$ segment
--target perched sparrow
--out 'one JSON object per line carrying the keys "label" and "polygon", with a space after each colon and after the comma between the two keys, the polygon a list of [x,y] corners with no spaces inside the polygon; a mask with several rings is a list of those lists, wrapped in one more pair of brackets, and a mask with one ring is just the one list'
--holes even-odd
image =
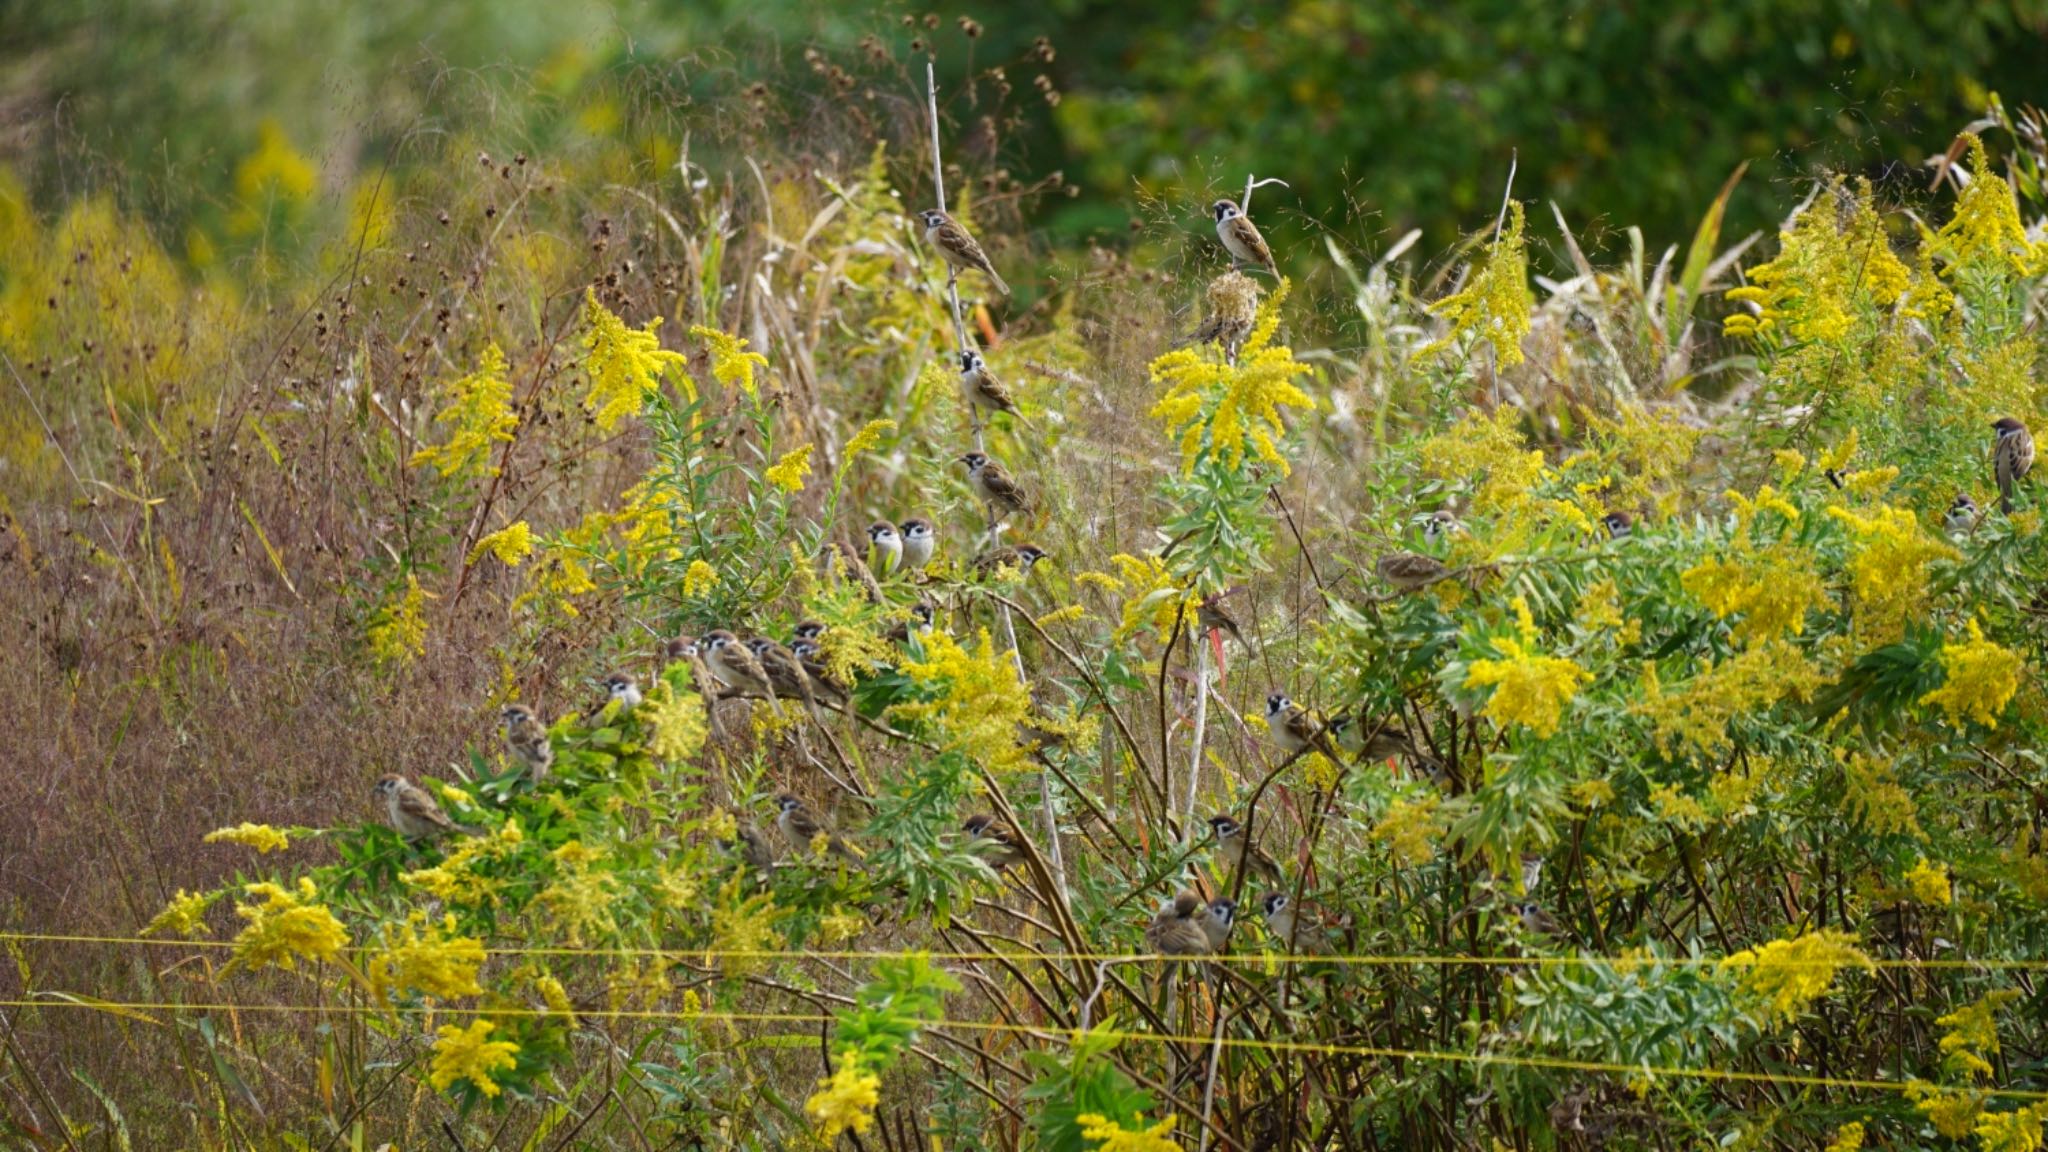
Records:
{"label": "perched sparrow", "polygon": [[1277,266],[1266,242],[1257,228],[1233,200],[1219,199],[1212,206],[1219,238],[1234,261],[1247,263],[1263,268],[1277,277]]}
{"label": "perched sparrow", "polygon": [[1455,514],[1446,509],[1440,509],[1423,518],[1422,527],[1423,535],[1426,540],[1434,543],[1462,531],[1463,527]]}
{"label": "perched sparrow", "polygon": [[1404,593],[1419,590],[1448,576],[1450,571],[1443,563],[1431,557],[1410,552],[1398,551],[1381,556],[1376,563],[1376,573],[1398,591]]}
{"label": "perched sparrow", "polygon": [[823,653],[816,640],[798,639],[788,648],[807,676],[814,694],[819,700],[843,710],[850,701],[850,693],[846,686],[833,677],[823,660]]}
{"label": "perched sparrow", "polygon": [[709,671],[723,684],[739,693],[772,696],[772,686],[767,674],[752,651],[729,630],[719,629],[706,634],[700,642]]}
{"label": "perched sparrow", "polygon": [[1216,839],[1216,846],[1212,853],[1212,859],[1228,882],[1241,867],[1248,868],[1252,876],[1274,884],[1281,883],[1284,878],[1281,868],[1273,858],[1257,845],[1249,843],[1240,824],[1229,815],[1217,815],[1208,822]]}
{"label": "perched sparrow", "polygon": [[529,778],[536,783],[544,777],[552,762],[553,756],[551,741],[546,727],[530,709],[522,705],[515,704],[504,707],[500,715],[504,740],[508,748],[527,769]]}
{"label": "perched sparrow", "polygon": [[1973,531],[1979,519],[1979,510],[1973,499],[1966,493],[1958,493],[1948,508],[1945,518],[1945,527],[1950,536],[1957,538],[1965,537]]}
{"label": "perched sparrow", "polygon": [[1015,569],[1020,577],[1028,576],[1033,566],[1048,555],[1041,549],[1029,542],[1014,546],[1004,545],[991,549],[973,560],[972,569],[978,579],[986,580],[994,577],[1003,569]]}
{"label": "perched sparrow", "polygon": [[934,610],[929,602],[920,601],[910,606],[911,618],[896,623],[886,634],[886,638],[899,646],[907,644],[912,634],[922,637],[929,634],[932,630],[935,616]]}
{"label": "perched sparrow", "polygon": [[690,667],[693,684],[700,695],[710,698],[715,695],[719,682],[705,662],[703,648],[697,639],[685,636],[680,636],[667,642],[664,649],[666,658],[670,663],[686,661]]}
{"label": "perched sparrow", "polygon": [[1336,747],[1357,762],[1372,763],[1414,754],[1414,747],[1403,729],[1393,724],[1381,724],[1363,721],[1356,713],[1344,713],[1330,720],[1325,728]]}
{"label": "perched sparrow", "polygon": [[1633,518],[1625,511],[1616,510],[1605,514],[1600,521],[1610,539],[1619,539],[1629,536],[1633,531]]}
{"label": "perched sparrow", "polygon": [[1228,590],[1205,597],[1198,606],[1197,621],[1202,632],[1223,631],[1242,645],[1249,646],[1234,620],[1223,607],[1223,601],[1229,594]]}
{"label": "perched sparrow", "polygon": [[1015,402],[1007,386],[989,370],[982,356],[970,348],[961,353],[960,382],[964,398],[979,420],[981,413],[1001,412],[1019,416]]}
{"label": "perched sparrow", "polygon": [[1268,695],[1265,717],[1272,742],[1290,759],[1313,747],[1334,761],[1342,761],[1324,733],[1323,726],[1312,713],[1296,704],[1281,692]]}
{"label": "perched sparrow", "polygon": [[772,870],[775,858],[775,852],[767,837],[752,823],[737,825],[733,840],[725,842],[725,846],[739,856],[753,872],[766,872]]}
{"label": "perched sparrow", "polygon": [[1208,907],[1195,892],[1183,891],[1177,894],[1170,905],[1155,915],[1145,931],[1145,941],[1148,951],[1165,956],[1203,955],[1211,951],[1206,923],[1209,916]]}
{"label": "perched sparrow", "polygon": [[897,528],[902,542],[904,567],[913,574],[922,572],[932,559],[935,552],[936,536],[933,525],[923,518],[914,518],[903,521]]}
{"label": "perched sparrow", "polygon": [[1521,928],[1526,932],[1537,935],[1554,936],[1560,932],[1559,922],[1536,901],[1528,900],[1514,905]]}
{"label": "perched sparrow", "polygon": [[1238,902],[1226,897],[1220,897],[1209,904],[1207,917],[1203,923],[1210,951],[1220,951],[1224,947],[1233,926]]}
{"label": "perched sparrow", "polygon": [[1255,324],[1258,292],[1256,284],[1233,269],[1212,280],[1206,291],[1204,319],[1193,333],[1174,347],[1215,343],[1222,345],[1226,355],[1233,355],[1238,346],[1249,334]]}
{"label": "perched sparrow", "polygon": [[957,460],[968,467],[970,482],[981,499],[994,509],[999,518],[1014,513],[1028,513],[1031,504],[1025,490],[997,463],[981,452],[969,452]]}
{"label": "perched sparrow", "polygon": [[975,269],[985,273],[1002,294],[1009,295],[1009,290],[976,240],[946,212],[929,208],[919,213],[925,227],[925,238],[955,270]]}
{"label": "perched sparrow", "polygon": [[621,711],[628,711],[638,706],[644,698],[635,677],[629,673],[615,672],[606,677],[604,682],[609,700],[618,702]]}
{"label": "perched sparrow", "polygon": [[819,711],[811,680],[798,657],[789,649],[770,638],[756,636],[744,642],[765,676],[776,697],[780,699],[801,700],[814,715]]}
{"label": "perched sparrow", "polygon": [[820,551],[820,572],[831,585],[836,586],[842,579],[850,579],[859,584],[870,603],[881,604],[885,602],[884,592],[873,573],[855,549],[843,543],[835,541],[827,543]]}
{"label": "perched sparrow", "polygon": [[1523,891],[1528,894],[1533,894],[1539,886],[1544,862],[1543,854],[1536,852],[1524,852],[1520,858],[1520,866]]}
{"label": "perched sparrow", "polygon": [[897,569],[902,560],[903,548],[901,537],[894,525],[887,521],[877,521],[866,530],[870,543],[868,557],[868,563],[872,571],[881,578],[887,578]]}
{"label": "perched sparrow", "polygon": [[1274,938],[1291,951],[1307,954],[1323,955],[1331,953],[1333,949],[1327,932],[1313,921],[1319,918],[1313,915],[1299,917],[1290,896],[1280,891],[1271,891],[1261,900],[1261,908],[1268,930]]}
{"label": "perched sparrow", "polygon": [[2003,417],[1994,423],[1996,437],[1994,447],[1994,476],[2001,494],[2001,511],[2010,513],[2013,492],[2019,480],[2025,477],[2033,465],[2035,454],[2033,437],[2023,423],[2012,417]]}
{"label": "perched sparrow", "polygon": [[976,842],[985,861],[998,873],[1023,864],[1027,858],[1022,836],[1008,823],[993,815],[979,814],[967,819],[963,828]]}
{"label": "perched sparrow", "polygon": [[456,830],[458,826],[443,812],[438,803],[428,792],[395,774],[387,774],[376,782],[373,791],[385,804],[387,823],[408,841],[418,841]]}
{"label": "perched sparrow", "polygon": [[827,624],[814,619],[806,619],[799,622],[793,629],[793,639],[799,641],[818,641],[827,629]]}
{"label": "perched sparrow", "polygon": [[801,799],[790,793],[782,793],[777,796],[776,801],[779,811],[777,826],[787,841],[800,852],[809,853],[813,843],[821,834],[827,837],[827,851],[858,867],[862,859],[808,809]]}

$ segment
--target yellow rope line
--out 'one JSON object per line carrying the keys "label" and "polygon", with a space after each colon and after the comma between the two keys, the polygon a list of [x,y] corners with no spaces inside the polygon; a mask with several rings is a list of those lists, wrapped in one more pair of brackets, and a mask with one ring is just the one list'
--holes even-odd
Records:
{"label": "yellow rope line", "polygon": [[[967,952],[919,950],[877,951],[825,950],[733,950],[670,948],[540,946],[485,948],[488,955],[517,956],[531,955],[702,958],[863,960],[918,956],[933,960],[976,961],[1003,960],[1019,961],[1064,960],[1101,963],[1131,963],[1188,958],[1149,953]],[[1676,967],[1717,966],[1731,959],[1723,957],[1598,956],[1594,955],[1505,957],[1349,954],[1328,955],[1242,952],[1205,955],[1201,961],[1238,964],[1326,964],[1387,967],[1409,966],[1546,967],[1608,964],[1621,967],[1660,965]],[[234,949],[235,941],[0,932],[0,940],[35,942]],[[1894,970],[2048,970],[2048,959],[1965,959],[1923,960],[1870,958],[1872,968]],[[1826,960],[1773,960],[1775,967],[1861,968],[1863,963]],[[370,945],[350,945],[341,950],[355,954],[381,951]]]}
{"label": "yellow rope line", "polygon": [[[1905,1092],[1912,1086],[1910,1082],[1740,1071],[1728,1069],[1638,1065],[1537,1056],[1519,1056],[1292,1041],[1226,1036],[1219,1040],[1225,1046],[1268,1051],[1565,1070],[1601,1074],[1683,1078],[1870,1091]],[[575,1016],[592,1018],[775,1023],[825,1023],[836,1017],[821,1014],[613,1009],[590,1009],[564,1013],[552,1009],[436,1007],[433,1012],[446,1015],[513,1017]],[[332,1015],[384,1014],[385,1010],[365,1005],[205,1004],[110,1002],[66,998],[0,1001],[0,1008],[80,1007],[115,1013],[161,1011],[212,1012],[303,1012]],[[1067,1030],[992,1022],[943,1020],[916,1020],[917,1027],[1023,1034],[1048,1039]],[[1202,1046],[1219,1042],[1217,1037],[1172,1035],[1097,1028],[1090,1033],[1124,1041]],[[1970,1091],[1987,1097],[2048,1102],[2048,1091],[1974,1086]]]}

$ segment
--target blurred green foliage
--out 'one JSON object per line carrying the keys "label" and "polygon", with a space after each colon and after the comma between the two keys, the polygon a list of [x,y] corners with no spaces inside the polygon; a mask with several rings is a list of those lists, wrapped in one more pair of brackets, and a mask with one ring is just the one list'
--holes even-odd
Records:
{"label": "blurred green foliage", "polygon": [[[1822,169],[1865,173],[1903,197],[1923,184],[1916,167],[2001,90],[2023,99],[2027,83],[2048,74],[2048,0],[1924,0],[1912,4],[1833,0],[1728,0],[1711,6],[1469,0],[1432,4],[1338,0],[1207,0],[1191,4],[1067,0],[931,10],[766,0],[565,0],[345,6],[302,0],[112,0],[63,4],[0,0],[0,121],[0,160],[31,171],[45,197],[120,173],[133,200],[174,225],[205,215],[207,195],[228,196],[233,161],[257,147],[261,123],[274,118],[297,143],[322,143],[324,187],[338,188],[406,133],[463,129],[486,117],[498,132],[535,130],[519,103],[454,98],[456,75],[502,76],[542,108],[594,82],[623,82],[622,103],[660,107],[731,95],[758,78],[793,99],[832,96],[829,83],[797,60],[812,43],[866,65],[863,82],[898,93],[915,87],[927,53],[954,82],[1009,61],[1016,94],[1002,120],[1001,160],[1026,177],[1060,168],[1083,183],[1081,196],[1041,202],[1038,223],[1059,240],[1126,225],[1134,192],[1201,204],[1255,172],[1289,181],[1260,203],[1281,251],[1311,251],[1295,230],[1323,226],[1393,236],[1419,226],[1435,248],[1491,221],[1512,150],[1520,150],[1519,196],[1556,202],[1596,246],[1608,220],[1639,224],[1659,243],[1686,237],[1722,179],[1748,159],[1753,183],[1795,181]],[[1730,234],[1773,227],[1781,195],[1756,193],[1730,205]],[[964,133],[980,110],[951,105]],[[980,21],[977,37],[965,37],[962,16]]]}

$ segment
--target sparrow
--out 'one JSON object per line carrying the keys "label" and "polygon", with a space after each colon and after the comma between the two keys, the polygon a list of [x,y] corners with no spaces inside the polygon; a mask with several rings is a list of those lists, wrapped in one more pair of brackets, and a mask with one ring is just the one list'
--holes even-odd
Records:
{"label": "sparrow", "polygon": [[1223,345],[1227,354],[1232,354],[1253,328],[1256,319],[1257,287],[1239,272],[1231,271],[1213,280],[1207,291],[1205,315],[1201,324],[1186,338],[1176,343],[1175,347],[1216,343]]}
{"label": "sparrow", "polygon": [[1007,386],[989,370],[982,356],[971,348],[961,353],[960,382],[964,398],[980,421],[982,413],[1004,412],[1013,415],[1021,415]]}
{"label": "sparrow", "polygon": [[815,619],[806,619],[799,622],[793,629],[793,639],[797,641],[809,641],[816,642],[825,632],[828,626],[824,623]]}
{"label": "sparrow", "polygon": [[1455,514],[1445,509],[1439,509],[1423,519],[1422,530],[1425,540],[1435,543],[1463,530],[1463,526]]}
{"label": "sparrow", "polygon": [[1269,933],[1285,947],[1294,952],[1319,955],[1328,954],[1334,950],[1327,932],[1317,924],[1310,922],[1317,917],[1299,917],[1292,900],[1285,892],[1271,891],[1264,896],[1260,905]]}
{"label": "sparrow", "polygon": [[625,672],[614,672],[605,678],[604,682],[609,700],[618,702],[621,711],[628,711],[638,706],[643,701],[643,695],[634,676]]}
{"label": "sparrow", "polygon": [[923,518],[911,518],[898,525],[898,532],[902,542],[902,554],[904,567],[913,574],[922,572],[935,555],[936,535],[932,524]]}
{"label": "sparrow", "polygon": [[691,671],[692,681],[699,694],[708,698],[714,695],[719,682],[705,662],[703,648],[699,640],[686,636],[680,636],[667,642],[664,648],[665,657],[670,663],[687,662]]}
{"label": "sparrow", "polygon": [[862,859],[811,812],[800,798],[786,792],[778,795],[776,801],[779,811],[777,826],[787,841],[800,852],[808,853],[813,842],[821,835],[827,836],[827,851],[858,867]]}
{"label": "sparrow", "polygon": [[1291,759],[1312,747],[1334,760],[1341,762],[1324,731],[1324,727],[1313,714],[1293,702],[1284,693],[1273,693],[1268,696],[1265,717],[1273,744]]}
{"label": "sparrow", "polygon": [[1526,900],[1513,906],[1517,914],[1519,923],[1523,931],[1536,935],[1553,936],[1559,934],[1560,928],[1557,919],[1537,902],[1532,900]]}
{"label": "sparrow", "polygon": [[407,841],[427,839],[459,828],[445,813],[431,794],[396,774],[386,774],[376,782],[372,791],[385,803],[387,823]]}
{"label": "sparrow", "polygon": [[925,228],[925,239],[955,271],[951,274],[957,277],[957,270],[973,269],[984,272],[1001,294],[1008,295],[1011,290],[997,273],[979,243],[945,211],[927,208],[919,213]]}
{"label": "sparrow", "polygon": [[800,661],[791,650],[770,638],[756,636],[744,642],[777,698],[802,701],[814,715],[819,711],[811,680]]}
{"label": "sparrow", "polygon": [[2033,437],[2023,423],[2012,417],[2003,417],[1993,424],[1996,436],[1993,457],[1995,479],[2001,494],[2000,508],[2002,512],[2010,513],[2013,492],[2018,483],[2030,470],[2034,462],[2035,452]]}
{"label": "sparrow", "polygon": [[1197,613],[1198,626],[1205,633],[1221,630],[1242,645],[1249,647],[1235,621],[1223,607],[1223,601],[1230,593],[1226,591],[1209,595],[1200,602]]}
{"label": "sparrow", "polygon": [[835,541],[825,544],[820,553],[821,574],[834,587],[843,579],[850,579],[859,584],[870,603],[883,604],[885,599],[882,589],[871,570],[855,549],[843,543]]}
{"label": "sparrow", "polygon": [[1030,502],[1026,491],[998,464],[981,452],[969,452],[957,460],[968,467],[970,483],[982,500],[994,509],[999,518],[1014,513],[1029,513]]}
{"label": "sparrow", "polygon": [[1227,897],[1221,897],[1210,902],[1207,917],[1202,923],[1207,937],[1210,951],[1222,951],[1234,924],[1237,902]]}
{"label": "sparrow", "polygon": [[1204,955],[1211,951],[1206,923],[1209,915],[1208,905],[1193,891],[1183,891],[1177,894],[1170,905],[1155,915],[1145,931],[1145,943],[1149,952],[1166,956]]}
{"label": "sparrow", "polygon": [[767,872],[772,870],[775,858],[773,846],[756,825],[749,823],[736,826],[734,839],[724,842],[726,847],[740,857],[751,871]]}
{"label": "sparrow", "polygon": [[833,677],[823,659],[823,651],[815,640],[797,639],[788,648],[808,677],[814,694],[819,700],[843,710],[850,701],[850,693],[846,686]]}
{"label": "sparrow", "polygon": [[1277,266],[1266,242],[1258,229],[1233,200],[1219,199],[1212,206],[1219,239],[1235,262],[1247,263],[1263,268],[1277,277]]}
{"label": "sparrow", "polygon": [[896,623],[886,634],[886,638],[899,646],[907,644],[912,634],[922,637],[929,634],[932,630],[935,616],[934,609],[928,602],[920,601],[910,607],[911,618]]}
{"label": "sparrow", "polygon": [[1375,565],[1377,574],[1400,593],[1416,591],[1448,576],[1450,571],[1443,563],[1429,556],[1403,551],[1399,551],[1380,556]]}
{"label": "sparrow", "polygon": [[993,870],[999,873],[1024,863],[1028,856],[1022,837],[1009,823],[989,814],[979,814],[969,818],[964,825],[964,830],[975,842],[980,854]]}
{"label": "sparrow", "polygon": [[973,560],[972,568],[976,577],[982,580],[993,578],[1004,569],[1015,569],[1020,577],[1027,577],[1035,564],[1046,557],[1044,550],[1029,542],[1013,546],[1005,545],[991,549]]}
{"label": "sparrow", "polygon": [[902,560],[903,548],[901,537],[895,525],[887,521],[877,521],[866,530],[869,541],[868,561],[871,571],[881,578],[886,578],[895,572]]}
{"label": "sparrow", "polygon": [[530,709],[523,705],[513,704],[505,707],[500,714],[503,737],[508,748],[527,769],[528,777],[536,783],[544,777],[552,763],[553,755],[551,741],[546,727]]}
{"label": "sparrow", "polygon": [[773,697],[772,685],[758,658],[729,630],[719,629],[708,633],[700,641],[707,667],[720,682],[739,693]]}
{"label": "sparrow", "polygon": [[1522,884],[1524,893],[1534,894],[1540,883],[1544,860],[1543,854],[1536,852],[1523,852],[1520,857],[1520,867]]}
{"label": "sparrow", "polygon": [[1947,532],[1951,537],[1959,539],[1968,535],[1974,530],[1979,518],[1979,510],[1973,499],[1966,493],[1959,493],[1948,507],[1944,522]]}
{"label": "sparrow", "polygon": [[1280,884],[1284,878],[1281,868],[1271,856],[1255,844],[1249,844],[1243,833],[1242,825],[1229,815],[1219,814],[1208,821],[1217,842],[1211,857],[1227,881],[1241,868],[1248,868],[1252,875],[1269,883]]}
{"label": "sparrow", "polygon": [[1332,718],[1325,727],[1334,745],[1358,763],[1372,763],[1414,754],[1414,746],[1403,729],[1391,724],[1380,725],[1363,721],[1359,715],[1347,712]]}
{"label": "sparrow", "polygon": [[1625,511],[1616,510],[1608,512],[1599,521],[1611,539],[1619,539],[1629,536],[1633,531],[1633,518]]}

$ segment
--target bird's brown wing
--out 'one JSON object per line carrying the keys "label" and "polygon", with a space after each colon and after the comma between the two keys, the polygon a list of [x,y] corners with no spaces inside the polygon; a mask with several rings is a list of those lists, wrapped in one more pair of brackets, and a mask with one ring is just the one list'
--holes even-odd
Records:
{"label": "bird's brown wing", "polygon": [[398,797],[398,806],[404,814],[442,829],[450,829],[454,827],[453,821],[443,812],[436,801],[422,789],[413,787],[400,790]]}
{"label": "bird's brown wing", "polygon": [[1276,266],[1269,248],[1258,228],[1245,216],[1236,216],[1225,224],[1233,239],[1251,253],[1257,263],[1270,269]]}
{"label": "bird's brown wing", "polygon": [[976,269],[986,274],[1003,294],[1009,294],[1008,288],[977,241],[963,228],[953,221],[947,221],[934,230],[933,242],[948,253],[953,260],[962,266]]}

